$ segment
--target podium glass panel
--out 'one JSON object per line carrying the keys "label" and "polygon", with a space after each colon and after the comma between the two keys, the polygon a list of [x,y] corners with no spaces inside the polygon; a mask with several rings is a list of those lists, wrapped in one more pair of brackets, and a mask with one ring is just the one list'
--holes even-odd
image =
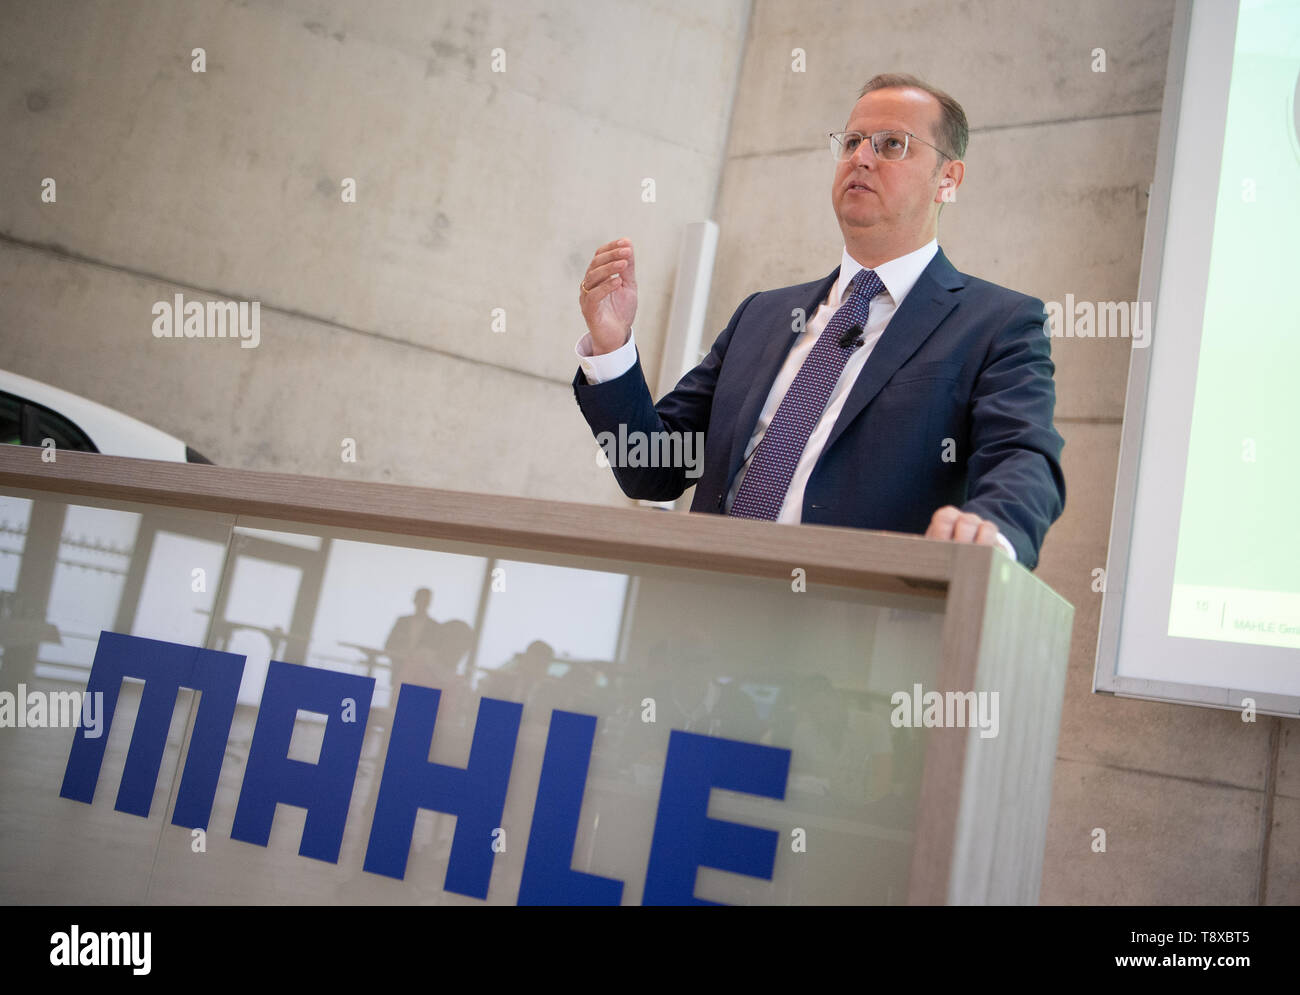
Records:
{"label": "podium glass panel", "polygon": [[[792,562],[789,576],[765,578],[581,556],[77,499],[30,492],[0,499],[6,608],[0,687],[85,689],[88,667],[157,658],[184,668],[147,818],[113,808],[128,751],[149,737],[135,722],[142,683],[124,680],[91,804],[59,796],[66,773],[79,765],[72,729],[0,729],[0,808],[5,822],[0,899],[11,902],[304,903],[658,902],[695,899],[733,904],[905,902],[926,731],[892,723],[894,693],[937,684],[944,600],[824,584]],[[120,571],[93,581],[71,562],[77,548]],[[46,592],[46,603],[20,600],[24,585]]]}
{"label": "podium glass panel", "polygon": [[[7,904],[50,903],[91,904],[145,902],[159,835],[167,817],[193,691],[181,688],[172,707],[163,707],[157,780],[138,779],[136,807],[147,804],[147,815],[118,811],[119,790],[144,683],[131,677],[121,682],[111,728],[99,700],[84,697],[101,630],[203,646],[234,517],[10,490],[0,496],[0,900]],[[98,782],[88,802],[60,796],[75,736],[102,748]]]}

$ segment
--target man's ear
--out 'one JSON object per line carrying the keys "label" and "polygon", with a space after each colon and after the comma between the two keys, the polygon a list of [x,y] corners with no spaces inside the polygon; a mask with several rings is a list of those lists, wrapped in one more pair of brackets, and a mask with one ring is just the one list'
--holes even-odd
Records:
{"label": "man's ear", "polygon": [[941,204],[956,201],[956,192],[964,178],[964,164],[961,160],[948,163],[940,180],[935,199]]}

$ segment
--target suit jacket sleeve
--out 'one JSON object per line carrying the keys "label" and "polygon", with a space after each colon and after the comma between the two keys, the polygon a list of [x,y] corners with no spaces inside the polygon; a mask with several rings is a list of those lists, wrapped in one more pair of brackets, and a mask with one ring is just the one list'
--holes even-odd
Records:
{"label": "suit jacket sleeve", "polygon": [[[673,390],[655,404],[649,391],[638,356],[635,365],[620,377],[594,385],[589,383],[579,367],[573,382],[576,402],[599,443],[604,432],[618,440],[622,424],[628,437],[635,432],[645,433],[651,439],[658,432],[703,432],[706,444],[714,390],[726,351],[741,315],[757,294],[753,294],[743,301],[702,362],[681,379]],[[621,466],[618,460],[610,460],[613,471],[622,490],[629,498],[656,501],[674,500],[698,479],[687,476],[685,466],[633,467]]]}
{"label": "suit jacket sleeve", "polygon": [[994,521],[1015,547],[1018,561],[1033,570],[1046,530],[1064,510],[1065,484],[1060,462],[1064,441],[1053,425],[1055,391],[1049,338],[1044,334],[1046,315],[1039,300],[1020,296],[991,345],[972,389],[967,498],[961,509]]}

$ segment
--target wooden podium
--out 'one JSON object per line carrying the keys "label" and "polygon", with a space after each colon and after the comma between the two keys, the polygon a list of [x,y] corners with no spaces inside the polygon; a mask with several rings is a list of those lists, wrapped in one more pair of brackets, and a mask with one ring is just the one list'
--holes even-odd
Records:
{"label": "wooden podium", "polygon": [[[0,723],[0,808],[10,814],[0,874],[6,903],[309,903],[652,902],[1034,904],[1038,896],[1073,607],[998,549],[895,534],[535,500],[64,452],[48,463],[37,448],[0,448],[0,512],[10,579],[0,626],[0,691],[26,703],[83,693],[100,736],[53,722]],[[111,710],[93,717],[96,690]]]}

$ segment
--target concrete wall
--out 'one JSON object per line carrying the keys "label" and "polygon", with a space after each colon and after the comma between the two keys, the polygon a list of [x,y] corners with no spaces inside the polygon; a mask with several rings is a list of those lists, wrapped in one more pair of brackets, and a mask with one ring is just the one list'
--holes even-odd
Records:
{"label": "concrete wall", "polygon": [[[1173,11],[1173,0],[845,3],[829,0],[663,3],[520,3],[131,2],[7,4],[0,8],[0,185],[0,367],[58,384],[159,425],[224,464],[570,500],[622,502],[572,402],[570,345],[581,331],[576,285],[596,244],[624,234],[637,240],[641,294],[638,335],[646,370],[657,371],[681,224],[711,215],[722,229],[706,336],[710,339],[749,291],[815,278],[837,265],[842,243],[828,199],[832,166],[822,136],[842,126],[862,83],[876,71],[914,71],[962,101],[973,124],[965,186],[944,215],[940,241],[957,268],[1046,299],[1135,300]],[[1046,903],[1298,903],[1300,894],[1300,735],[1295,722],[1266,718],[1247,726],[1233,713],[1091,695],[1100,600],[1090,578],[1105,562],[1128,363],[1127,340],[1054,339],[1068,509],[1048,536],[1038,573],[1077,607],[1042,899]],[[164,341],[151,337],[152,305],[177,293],[262,301],[262,345],[247,351],[228,341]],[[342,438],[358,440],[359,463],[340,461]],[[39,200],[44,176],[58,179],[57,204]],[[341,202],[342,178],[357,179],[357,204]],[[207,73],[190,71],[193,47],[207,49]],[[1107,829],[1107,853],[1091,852],[1093,827]],[[506,308],[507,332],[491,332],[494,307]],[[790,71],[794,47],[806,50],[807,72]],[[656,179],[656,203],[642,202],[642,178]],[[492,49],[506,50],[506,73],[492,73]],[[1106,72],[1091,71],[1097,47],[1106,49]]]}
{"label": "concrete wall", "polygon": [[[638,323],[653,331],[665,325],[681,226],[711,214],[749,9],[745,0],[655,6],[634,0],[592,6],[582,2],[366,2],[155,0],[54,2],[0,6],[0,189],[0,365],[111,405],[185,439],[219,464],[573,500],[612,501],[621,497],[574,405],[572,344],[585,329],[577,305],[578,283],[596,246],[624,234],[637,235],[642,290]],[[251,350],[227,340],[160,340],[151,336],[152,305],[176,294],[261,302],[261,345]],[[658,335],[642,343],[648,370],[658,369]],[[343,438],[356,439],[359,462],[341,462]],[[57,202],[39,199],[44,177],[57,180]],[[192,72],[193,48],[206,50],[206,73]],[[342,201],[343,179],[356,180],[356,204]],[[506,332],[493,332],[493,309],[505,308]],[[656,180],[655,202],[641,199],[645,177]]]}
{"label": "concrete wall", "polygon": [[[937,0],[850,4],[819,0],[791,3],[758,1],[752,18],[717,211],[721,234],[709,326],[720,329],[748,292],[822,277],[838,264],[843,242],[829,200],[832,167],[823,134],[843,127],[863,83],[876,72],[909,71],[948,91],[964,105],[972,126],[965,183],[941,219],[940,243],[956,268],[1047,300],[1133,301],[1137,296],[1148,186],[1152,182],[1174,2],[999,0],[977,4]],[[1232,713],[1091,694],[1101,595],[1092,591],[1092,570],[1105,566],[1128,370],[1128,339],[1053,339],[1058,397],[1056,423],[1063,436],[1068,507],[1046,539],[1037,573],[1077,607],[1041,898],[1043,903],[1297,903],[1300,895],[1300,729],[1295,721],[1264,717],[1250,725]],[[1094,827],[1107,830],[1107,852],[1091,851]],[[805,49],[807,72],[791,72],[791,52]],[[1094,48],[1106,49],[1106,72],[1093,72]]]}

